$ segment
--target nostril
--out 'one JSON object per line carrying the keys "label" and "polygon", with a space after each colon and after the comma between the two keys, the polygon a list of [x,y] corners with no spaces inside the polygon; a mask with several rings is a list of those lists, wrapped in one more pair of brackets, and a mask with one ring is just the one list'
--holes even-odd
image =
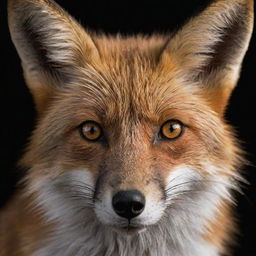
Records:
{"label": "nostril", "polygon": [[142,212],[144,208],[144,204],[139,202],[134,202],[132,205],[132,211],[135,213],[141,213]]}
{"label": "nostril", "polygon": [[126,190],[124,191],[120,191],[113,196],[112,203],[113,208],[116,213],[120,216],[129,219],[131,219],[139,215],[143,212],[145,205],[145,198],[143,194],[137,190]]}
{"label": "nostril", "polygon": [[116,212],[120,213],[124,213],[126,211],[126,207],[127,207],[125,203],[123,202],[115,202],[117,203],[113,203],[114,208]]}

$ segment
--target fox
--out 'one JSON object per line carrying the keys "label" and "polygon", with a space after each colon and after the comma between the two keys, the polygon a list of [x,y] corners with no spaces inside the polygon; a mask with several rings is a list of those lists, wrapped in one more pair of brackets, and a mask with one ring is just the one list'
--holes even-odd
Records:
{"label": "fox", "polygon": [[225,112],[232,92],[238,81],[243,60],[248,47],[253,27],[253,0],[213,0],[202,10],[192,17],[173,33],[162,35],[158,34],[125,36],[121,35],[110,35],[88,31],[53,0],[8,0],[8,19],[11,37],[20,58],[26,83],[33,97],[37,114],[37,122],[24,154],[18,163],[26,172],[14,195],[0,212],[0,256],[211,256],[232,255],[231,246],[236,239],[235,199],[234,192],[240,189],[240,183],[243,178],[240,171],[244,163],[244,154],[234,130],[225,118]]}

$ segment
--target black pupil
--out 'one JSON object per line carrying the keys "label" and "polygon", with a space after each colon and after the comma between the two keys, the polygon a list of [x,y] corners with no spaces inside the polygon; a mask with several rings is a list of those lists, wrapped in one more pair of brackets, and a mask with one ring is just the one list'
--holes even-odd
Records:
{"label": "black pupil", "polygon": [[179,128],[179,124],[175,124],[171,123],[169,127],[170,132],[172,133]]}
{"label": "black pupil", "polygon": [[90,128],[89,126],[89,132],[92,136],[93,135],[96,133],[97,129],[95,126],[91,126]]}

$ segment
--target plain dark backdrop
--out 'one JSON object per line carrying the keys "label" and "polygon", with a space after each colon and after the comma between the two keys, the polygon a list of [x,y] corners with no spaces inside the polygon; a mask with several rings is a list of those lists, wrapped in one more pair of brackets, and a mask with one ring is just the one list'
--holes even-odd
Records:
{"label": "plain dark backdrop", "polygon": [[[6,15],[6,0],[0,0],[0,99],[0,109],[1,113],[0,138],[0,208],[9,200],[15,189],[15,185],[22,175],[20,170],[15,166],[28,140],[29,135],[35,122],[35,112],[32,99],[24,83],[19,59],[9,36]],[[85,0],[81,1],[59,0],[57,2],[89,29],[109,33],[133,34],[137,33],[168,32],[179,27],[183,22],[206,6],[209,0],[137,0],[103,1],[95,0],[91,1]],[[234,126],[252,164],[244,168],[245,176],[251,184],[243,189],[245,195],[237,195],[237,210],[240,229],[239,244],[235,249],[235,256],[256,256],[256,170],[254,166],[256,162],[256,130],[255,120],[256,100],[254,91],[256,84],[256,40],[254,32],[250,47],[245,58],[240,80],[232,96],[226,115],[227,120]]]}

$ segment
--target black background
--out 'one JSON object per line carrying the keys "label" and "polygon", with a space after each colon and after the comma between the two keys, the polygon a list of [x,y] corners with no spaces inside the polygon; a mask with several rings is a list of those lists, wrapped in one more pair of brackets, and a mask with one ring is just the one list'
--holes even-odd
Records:
{"label": "black background", "polygon": [[[1,208],[8,201],[15,190],[15,184],[21,175],[21,171],[15,165],[21,155],[28,140],[29,135],[35,122],[35,112],[32,99],[24,83],[19,59],[9,36],[6,15],[6,2],[1,0],[0,5],[0,100],[1,121],[0,130],[0,159],[1,163],[0,170],[0,204]],[[86,0],[82,1],[58,0],[57,2],[89,29],[110,33],[133,34],[137,33],[168,32],[179,27],[182,23],[207,5],[210,0],[143,0],[137,1],[129,0],[112,1]],[[243,189],[245,195],[237,195],[237,209],[240,229],[239,244],[235,249],[235,256],[256,256],[256,170],[254,166],[256,162],[256,143],[255,120],[256,100],[253,89],[256,85],[256,40],[254,32],[250,47],[245,58],[240,80],[232,96],[226,116],[227,120],[234,126],[252,164],[244,168],[245,176],[251,184]]]}

